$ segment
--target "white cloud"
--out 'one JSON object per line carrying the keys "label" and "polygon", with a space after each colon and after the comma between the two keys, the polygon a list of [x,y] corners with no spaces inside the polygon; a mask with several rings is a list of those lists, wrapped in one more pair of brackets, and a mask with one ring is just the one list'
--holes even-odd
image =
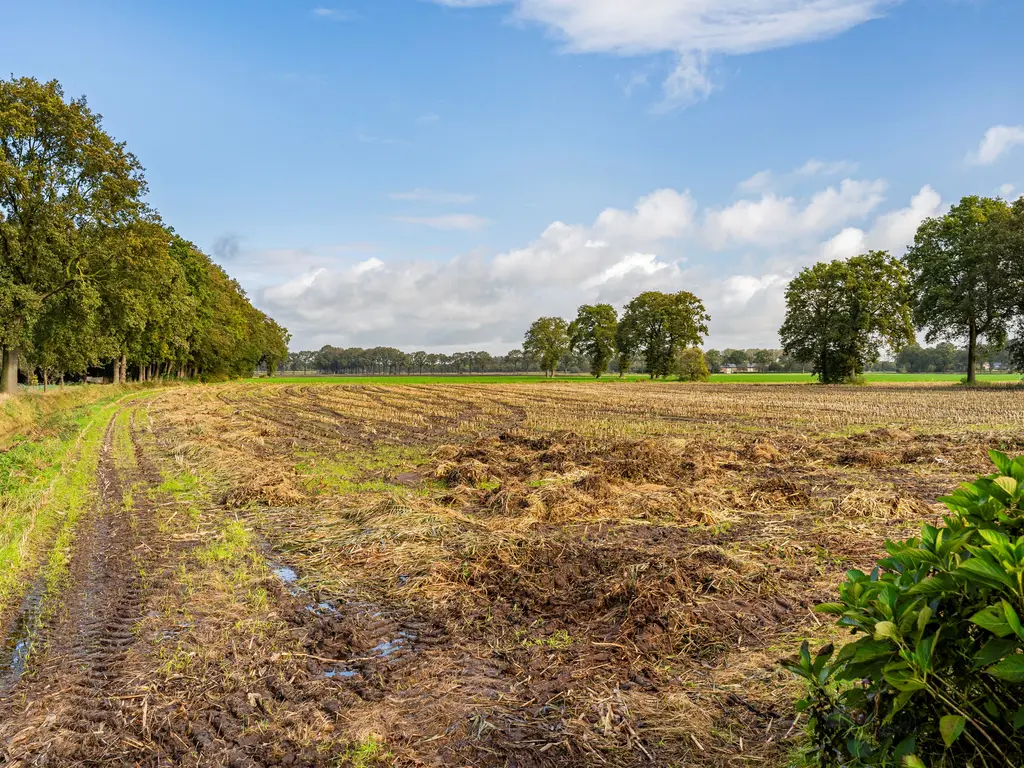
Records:
{"label": "white cloud", "polygon": [[584,281],[581,287],[586,290],[600,287],[617,280],[622,280],[632,273],[648,276],[667,270],[677,269],[678,266],[661,261],[657,255],[651,254],[634,253],[627,255],[598,274]]}
{"label": "white cloud", "polygon": [[678,268],[677,260],[665,261],[646,254],[646,249],[669,240],[678,240],[693,229],[696,205],[689,193],[663,188],[639,200],[631,211],[608,208],[601,212],[591,227],[569,225],[562,222],[552,223],[536,241],[524,248],[513,250],[495,257],[492,267],[496,279],[517,284],[550,285],[554,282],[577,287],[586,283],[589,287],[604,286],[605,291],[611,291],[628,278],[649,277],[666,268]]}
{"label": "white cloud", "polygon": [[866,252],[866,234],[861,228],[849,227],[844,229],[825,243],[822,247],[822,258],[828,261],[848,259]]}
{"label": "white cloud", "polygon": [[759,193],[764,191],[770,187],[774,179],[773,173],[769,170],[764,170],[755,174],[749,178],[739,183],[737,188],[742,192],[747,193]]}
{"label": "white cloud", "polygon": [[873,250],[885,250],[896,256],[902,256],[908,246],[913,244],[917,229],[924,220],[942,214],[944,207],[940,196],[932,187],[925,185],[912,199],[909,207],[890,212],[878,217],[870,231],[853,228],[846,228],[823,245],[822,257],[826,259],[844,259]]}
{"label": "white cloud", "polygon": [[826,162],[815,159],[811,159],[801,166],[789,172],[777,175],[772,170],[764,170],[757,173],[740,183],[737,188],[741,193],[750,194],[762,193],[779,186],[791,186],[795,183],[816,177],[835,176],[853,174],[857,169],[859,164],[848,161],[836,161]]}
{"label": "white cloud", "polygon": [[628,212],[612,208],[607,209],[600,214],[595,224],[595,230],[610,239],[622,237],[641,242],[648,242],[681,236],[692,227],[696,211],[696,204],[688,192],[679,193],[671,189],[661,189],[638,201],[633,211]]}
{"label": "white cloud", "polygon": [[408,192],[396,192],[389,195],[391,200],[445,204],[463,204],[470,203],[476,200],[476,195],[445,192],[423,188],[417,188]]}
{"label": "white cloud", "polygon": [[316,7],[311,12],[315,18],[339,22],[344,22],[356,20],[360,16],[355,12],[350,10],[325,7]]}
{"label": "white cloud", "polygon": [[623,81],[620,77],[618,82],[622,83],[623,92],[630,97],[638,89],[648,87],[650,78],[649,73],[645,72],[633,72],[630,76]]}
{"label": "white cloud", "polygon": [[968,155],[968,162],[975,164],[988,165],[995,163],[998,159],[1018,145],[1024,145],[1024,125],[1015,126],[999,125],[991,128],[987,131],[978,148]]}
{"label": "white cloud", "polygon": [[844,258],[874,247],[897,253],[912,241],[917,224],[945,209],[937,192],[927,185],[904,207],[873,216],[863,229],[848,225],[847,218],[876,208],[885,183],[865,181],[822,190],[804,202],[765,196],[763,223],[729,233],[743,235],[744,264],[705,249],[708,221],[722,209],[700,210],[689,193],[665,188],[640,199],[631,209],[605,209],[589,224],[551,223],[532,243],[491,256],[475,252],[448,259],[392,259],[367,255],[358,263],[296,261],[298,277],[284,277],[258,294],[261,305],[294,333],[296,346],[313,349],[328,343],[350,346],[392,345],[411,351],[418,348],[440,351],[474,348],[500,354],[520,344],[523,332],[537,316],[553,314],[571,318],[580,303],[607,302],[619,307],[644,290],[691,290],[703,299],[712,317],[708,346],[777,346],[777,330],[784,316],[784,290],[796,271],[823,258]]}
{"label": "white cloud", "polygon": [[811,159],[801,167],[793,172],[798,176],[827,176],[848,174],[856,172],[859,164],[848,161],[841,161],[825,162],[815,159]]}
{"label": "white cloud", "polygon": [[439,230],[472,231],[483,229],[490,223],[488,219],[470,214],[451,214],[442,216],[426,217],[394,217],[399,222],[422,225]]}
{"label": "white cloud", "polygon": [[757,200],[741,200],[726,208],[709,210],[705,215],[704,234],[711,247],[720,249],[735,244],[755,244],[768,245],[795,241],[849,221],[866,216],[883,202],[887,184],[884,180],[862,181],[845,179],[838,188],[830,187],[818,193],[803,207],[794,197],[781,197],[769,192]]}
{"label": "white cloud", "polygon": [[1011,200],[1015,199],[1015,185],[1008,183],[1002,185],[999,189],[999,195],[1006,200]]}
{"label": "white cloud", "polygon": [[670,52],[679,55],[679,64],[665,82],[665,104],[684,106],[707,97],[713,88],[707,73],[707,57],[719,54],[735,55],[767,50],[835,36],[879,16],[898,0],[432,0],[446,6],[464,8],[511,4],[514,18],[542,26],[564,42],[568,51],[579,53],[607,53],[630,56]]}
{"label": "white cloud", "polygon": [[709,58],[707,52],[695,53],[687,51],[680,54],[676,67],[663,83],[664,99],[656,106],[656,111],[669,111],[673,109],[688,107],[706,100],[715,89],[708,71]]}

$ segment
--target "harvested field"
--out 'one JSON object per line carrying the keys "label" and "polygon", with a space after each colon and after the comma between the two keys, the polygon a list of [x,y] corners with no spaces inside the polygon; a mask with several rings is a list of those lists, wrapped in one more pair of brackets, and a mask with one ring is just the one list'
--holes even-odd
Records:
{"label": "harvested field", "polygon": [[[77,523],[59,577],[4,607],[8,671],[0,680],[0,753],[9,765],[684,766],[784,765],[801,734],[791,705],[800,689],[777,664],[805,639],[837,636],[813,611],[850,568],[870,568],[886,537],[904,537],[942,514],[934,498],[986,469],[989,447],[1020,453],[1024,443],[1024,391],[898,386],[847,388],[555,383],[415,386],[240,384],[169,389],[123,400],[106,425],[88,506]],[[38,585],[52,564],[24,579]]]}

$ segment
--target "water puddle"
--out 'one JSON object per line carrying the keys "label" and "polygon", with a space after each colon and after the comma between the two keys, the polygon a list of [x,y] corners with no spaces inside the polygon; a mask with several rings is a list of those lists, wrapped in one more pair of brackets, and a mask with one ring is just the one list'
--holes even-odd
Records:
{"label": "water puddle", "polygon": [[278,577],[281,581],[287,585],[295,584],[298,579],[298,574],[292,568],[285,566],[272,567],[273,574]]}
{"label": "water puddle", "polygon": [[324,676],[329,679],[333,679],[337,678],[344,679],[352,679],[360,674],[358,671],[346,668],[342,668],[340,669],[332,669],[324,673]]}
{"label": "water puddle", "polygon": [[316,604],[306,606],[306,610],[319,617],[330,616],[336,616],[340,614],[340,612],[331,602],[323,601]]}
{"label": "water puddle", "polygon": [[291,595],[295,597],[305,596],[308,591],[298,584],[299,576],[297,572],[290,567],[281,564],[277,564],[268,561],[268,566],[273,574],[284,586]]}
{"label": "water puddle", "polygon": [[399,631],[397,637],[391,640],[385,640],[372,649],[372,653],[382,658],[386,658],[405,647],[408,641],[414,641],[416,638],[415,634],[404,631]]}
{"label": "water puddle", "polygon": [[42,620],[43,603],[42,599],[45,588],[45,581],[41,576],[23,600],[17,616],[11,626],[0,652],[0,677],[10,677],[10,682],[17,680],[26,670],[29,658],[32,653],[36,635]]}

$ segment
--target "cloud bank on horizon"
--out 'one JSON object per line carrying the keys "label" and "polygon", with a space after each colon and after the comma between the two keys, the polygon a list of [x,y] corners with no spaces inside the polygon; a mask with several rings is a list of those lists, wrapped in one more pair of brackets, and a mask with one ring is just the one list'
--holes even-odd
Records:
{"label": "cloud bank on horizon", "polygon": [[[777,330],[783,318],[785,285],[799,269],[822,259],[847,258],[873,248],[902,253],[923,220],[947,208],[937,191],[925,185],[905,206],[885,209],[887,181],[845,178],[804,198],[769,191],[719,207],[701,207],[688,190],[660,189],[642,198],[629,210],[606,208],[589,225],[554,221],[529,244],[494,255],[472,252],[445,259],[382,260],[376,257],[341,265],[313,260],[305,272],[262,289],[262,304],[294,333],[296,347],[393,345],[407,350],[446,351],[471,348],[501,353],[518,346],[526,327],[537,317],[552,314],[572,318],[578,304],[604,302],[618,307],[645,290],[690,290],[703,298],[712,316],[709,346],[777,346]],[[747,270],[723,274],[713,266],[725,254],[739,255]],[[292,254],[277,254],[283,263],[296,263]]]}

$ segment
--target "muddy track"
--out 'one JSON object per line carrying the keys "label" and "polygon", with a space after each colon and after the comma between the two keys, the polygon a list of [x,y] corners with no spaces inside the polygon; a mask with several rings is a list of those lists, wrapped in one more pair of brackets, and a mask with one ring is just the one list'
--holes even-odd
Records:
{"label": "muddy track", "polygon": [[107,426],[97,472],[95,505],[80,521],[65,583],[47,598],[44,627],[33,641],[34,650],[20,679],[8,681],[0,703],[0,741],[4,763],[13,766],[118,764],[130,759],[135,703],[113,693],[125,689],[119,678],[123,661],[136,640],[136,626],[146,609],[147,597],[152,588],[145,575],[153,572],[165,552],[159,549],[154,510],[144,493],[131,492],[133,484],[151,480],[153,469],[133,456],[118,458],[115,443],[118,420],[116,415]]}

